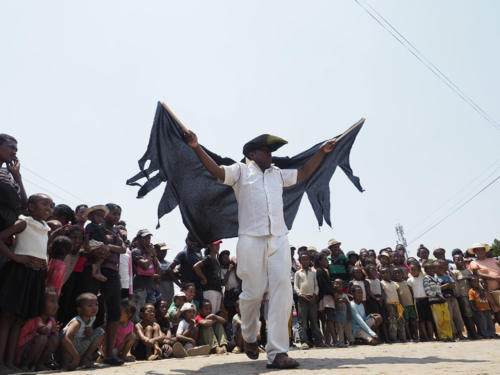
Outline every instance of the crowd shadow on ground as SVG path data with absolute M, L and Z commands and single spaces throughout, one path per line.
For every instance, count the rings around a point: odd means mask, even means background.
M 489 362 L 484 360 L 464 359 L 451 359 L 432 356 L 421 358 L 386 356 L 373 356 L 375 357 L 355 358 L 299 358 L 300 366 L 297 370 L 325 370 L 366 368 L 372 365 L 417 365 L 445 363 L 474 363 Z M 274 369 L 266 369 L 266 360 L 259 360 L 257 361 L 246 361 L 234 363 L 223 363 L 207 365 L 198 370 L 180 369 L 169 369 L 169 373 L 183 375 L 212 374 L 226 374 L 231 375 L 236 374 L 240 375 L 251 374 L 259 374 L 277 371 Z M 159 371 L 151 370 L 144 373 L 148 375 L 165 375 Z

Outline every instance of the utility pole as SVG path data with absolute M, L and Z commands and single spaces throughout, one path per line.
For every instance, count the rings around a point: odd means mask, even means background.
M 402 225 L 398 223 L 395 228 L 397 237 L 397 242 L 398 244 L 402 244 L 406 249 L 407 246 L 407 242 L 405 237 L 404 234 L 403 226 Z

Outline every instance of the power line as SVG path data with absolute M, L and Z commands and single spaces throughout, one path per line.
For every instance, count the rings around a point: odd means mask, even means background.
M 367 2 L 362 2 L 359 0 L 354 0 L 357 4 L 377 22 L 381 26 L 387 31 L 439 79 L 453 91 L 475 111 L 482 117 L 498 130 L 500 130 L 500 124 L 496 121 L 484 110 L 469 96 L 462 90 L 450 79 L 434 64 L 426 57 L 384 17 L 372 6 Z
M 470 198 L 468 199 L 455 209 L 437 222 L 431 226 L 418 236 L 409 242 L 409 245 L 413 243 L 429 232 L 440 224 L 448 218 L 457 212 L 476 197 L 500 179 L 500 175 L 499 175 L 480 190 Z
M 82 202 L 85 201 L 84 199 L 78 196 L 67 190 L 55 183 L 54 183 L 51 181 L 32 170 L 23 165 L 22 168 L 26 170 L 34 175 L 48 183 L 57 188 L 76 199 L 77 199 L 78 202 Z
M 63 197 L 36 183 L 24 177 L 22 179 L 39 188 L 40 189 L 41 189 L 40 193 L 44 193 L 45 192 L 49 193 L 51 197 L 57 198 L 64 202 L 68 201 L 68 199 Z

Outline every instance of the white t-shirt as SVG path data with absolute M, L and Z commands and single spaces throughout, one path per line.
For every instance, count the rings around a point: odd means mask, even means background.
M 407 284 L 412 288 L 413 292 L 414 298 L 420 298 L 427 297 L 424 287 L 423 282 L 423 278 L 424 280 L 422 273 L 420 273 L 418 277 L 414 278 L 411 274 L 407 280 Z
M 248 164 L 238 163 L 228 166 L 223 166 L 225 173 L 225 179 L 222 183 L 233 187 L 238 205 L 238 211 L 239 235 L 262 236 L 270 235 L 277 236 L 287 235 L 288 231 L 284 220 L 283 205 L 283 188 L 297 183 L 297 169 L 281 169 L 273 165 L 263 172 L 254 161 L 250 161 Z
M 181 320 L 179 324 L 177 329 L 176 334 L 181 335 L 183 335 L 185 331 L 189 328 L 189 323 L 184 319 L 182 320 Z

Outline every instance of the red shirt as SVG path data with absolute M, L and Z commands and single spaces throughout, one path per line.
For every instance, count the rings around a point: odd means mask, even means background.
M 60 295 L 66 271 L 66 264 L 61 260 L 52 258 L 49 262 L 47 272 L 46 285 L 54 287 L 57 289 L 58 295 Z
M 199 312 L 198 314 L 195 318 L 196 323 L 199 323 L 206 318 L 202 317 L 200 313 Z
M 41 317 L 36 317 L 30 319 L 26 321 L 21 330 L 18 341 L 16 356 L 19 361 L 21 360 L 21 356 L 25 345 L 34 338 L 39 335 L 37 330 L 41 327 L 46 326 L 52 334 L 55 325 L 56 327 L 56 322 L 54 318 L 50 317 L 46 324 L 44 323 Z

